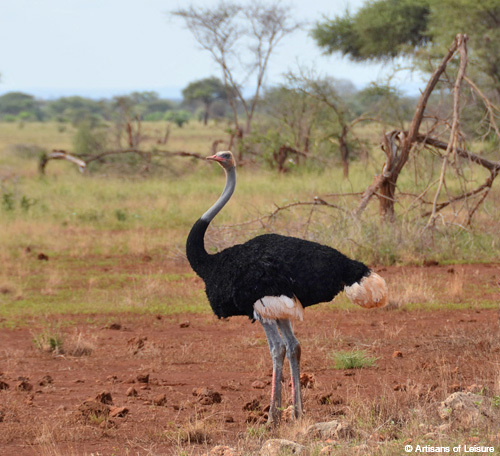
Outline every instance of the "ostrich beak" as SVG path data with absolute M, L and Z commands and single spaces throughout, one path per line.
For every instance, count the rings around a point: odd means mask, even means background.
M 210 157 L 207 157 L 206 160 L 212 160 L 221 163 L 226 163 L 224 162 L 228 161 L 218 155 L 217 154 L 215 155 L 210 155 Z

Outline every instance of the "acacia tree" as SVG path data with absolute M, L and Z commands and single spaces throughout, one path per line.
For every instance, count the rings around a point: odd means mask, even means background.
M 203 119 L 204 125 L 207 125 L 211 105 L 214 101 L 219 100 L 227 99 L 226 89 L 225 86 L 219 78 L 215 77 L 211 77 L 192 82 L 181 91 L 185 101 L 189 102 L 198 101 L 203 102 L 204 110 Z
M 299 28 L 300 24 L 292 20 L 289 6 L 281 6 L 278 1 L 268 4 L 261 2 L 254 2 L 245 6 L 232 2 L 222 1 L 213 7 L 191 6 L 173 11 L 172 14 L 183 19 L 186 25 L 202 48 L 210 53 L 213 59 L 220 67 L 228 95 L 228 101 L 233 111 L 235 132 L 241 136 L 250 132 L 255 109 L 259 101 L 265 75 L 271 55 L 282 38 Z M 255 86 L 255 93 L 247 99 L 242 92 L 242 86 Z M 240 105 L 244 112 L 246 120 L 243 128 L 241 125 L 238 112 Z
M 347 11 L 342 15 L 318 22 L 311 33 L 318 45 L 328 53 L 339 52 L 355 61 L 385 61 L 398 56 L 410 56 L 419 67 L 431 73 L 447 50 L 457 33 L 468 34 L 471 51 L 469 57 L 472 69 L 478 77 L 484 79 L 483 86 L 489 86 L 500 98 L 500 55 L 498 51 L 500 44 L 500 3 L 496 0 L 373 0 L 365 3 L 354 15 Z

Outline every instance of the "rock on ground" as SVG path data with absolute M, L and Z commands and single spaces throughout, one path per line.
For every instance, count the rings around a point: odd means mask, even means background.
M 192 393 L 193 395 L 198 397 L 198 402 L 203 405 L 212 405 L 216 403 L 221 403 L 222 399 L 222 395 L 218 392 L 208 388 L 204 387 L 200 388 L 195 388 Z
M 354 431 L 352 427 L 347 423 L 343 423 L 337 420 L 334 420 L 329 422 L 322 422 L 314 424 L 308 427 L 305 432 L 309 437 L 314 438 L 319 438 L 324 440 L 331 439 L 348 439 L 354 437 Z
M 287 440 L 283 439 L 268 439 L 263 445 L 260 451 L 260 456 L 280 456 L 284 454 L 291 455 L 299 455 L 303 453 L 305 449 L 305 447 L 292 441 Z
M 438 412 L 441 419 L 448 421 L 452 427 L 456 428 L 467 429 L 483 425 L 487 425 L 493 423 L 495 419 L 491 404 L 491 400 L 487 397 L 471 393 L 455 392 L 438 405 Z

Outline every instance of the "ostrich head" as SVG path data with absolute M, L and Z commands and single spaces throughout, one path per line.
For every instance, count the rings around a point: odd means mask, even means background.
M 213 155 L 205 158 L 208 160 L 212 160 L 217 162 L 227 171 L 235 167 L 236 166 L 235 161 L 233 155 L 230 151 L 221 151 Z

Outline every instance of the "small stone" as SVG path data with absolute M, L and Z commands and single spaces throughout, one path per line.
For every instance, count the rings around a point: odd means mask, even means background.
M 179 325 L 180 328 L 188 328 L 190 326 L 190 322 L 188 321 L 183 321 L 185 322 L 181 322 Z
M 430 259 L 426 259 L 425 261 L 424 259 L 423 265 L 424 267 L 428 267 L 435 266 L 439 265 L 439 262 L 435 260 Z
M 336 420 L 329 422 L 322 422 L 314 424 L 310 426 L 305 430 L 306 434 L 313 438 L 328 439 L 348 439 L 354 437 L 354 431 L 350 425 Z
M 145 342 L 147 341 L 147 337 L 143 336 L 144 337 L 137 336 L 139 337 L 134 337 L 128 340 L 127 343 L 129 347 L 129 349 L 132 353 L 134 355 L 138 354 L 141 350 L 143 350 L 145 346 Z
M 165 406 L 167 402 L 167 398 L 165 394 L 159 394 L 153 398 L 153 404 L 157 406 Z
M 394 351 L 392 357 L 395 358 L 403 358 L 403 353 L 400 351 L 396 351 L 398 350 Z
M 37 257 L 38 260 L 44 261 L 48 261 L 49 259 L 49 257 L 47 255 L 43 253 L 39 253 Z
M 0 390 L 5 390 L 9 389 L 9 384 L 5 382 L 0 380 Z
M 110 419 L 111 418 L 116 417 L 122 417 L 126 416 L 129 412 L 129 409 L 126 407 L 111 407 L 109 414 Z
M 39 382 L 39 386 L 46 386 L 53 383 L 53 379 L 50 375 L 46 374 Z
M 262 446 L 259 454 L 262 456 L 280 456 L 285 454 L 290 455 L 299 455 L 303 453 L 305 449 L 305 447 L 292 441 L 283 439 L 268 439 Z
M 99 402 L 103 404 L 111 405 L 113 404 L 113 400 L 110 392 L 101 392 L 95 397 L 95 401 Z
M 266 387 L 266 383 L 263 382 L 263 381 L 255 380 L 251 385 L 252 388 L 257 389 L 264 389 Z
M 22 391 L 30 391 L 33 389 L 33 385 L 26 380 L 21 380 L 21 381 L 17 383 L 16 388 L 17 390 Z
M 133 387 L 129 387 L 126 392 L 126 396 L 131 397 L 137 397 L 138 395 L 138 394 L 137 390 Z
M 316 380 L 315 379 L 314 375 L 310 373 L 301 373 L 300 376 L 300 381 L 301 387 L 306 388 L 312 388 L 314 385 Z
M 139 383 L 149 383 L 149 374 L 138 374 L 136 378 Z
M 97 401 L 93 400 L 86 400 L 78 407 L 78 411 L 83 418 L 89 421 L 93 422 L 97 418 L 104 417 L 108 417 L 110 412 L 110 407 L 107 405 Z
M 120 330 L 122 329 L 122 325 L 119 323 L 112 323 L 107 326 L 107 329 L 114 330 Z
M 202 405 L 212 405 L 216 403 L 221 403 L 222 399 L 221 394 L 209 388 L 204 387 L 202 388 L 195 388 L 192 393 L 193 395 L 198 397 L 198 402 Z
M 260 411 L 262 407 L 258 399 L 254 399 L 251 401 L 246 403 L 243 407 L 243 411 Z

